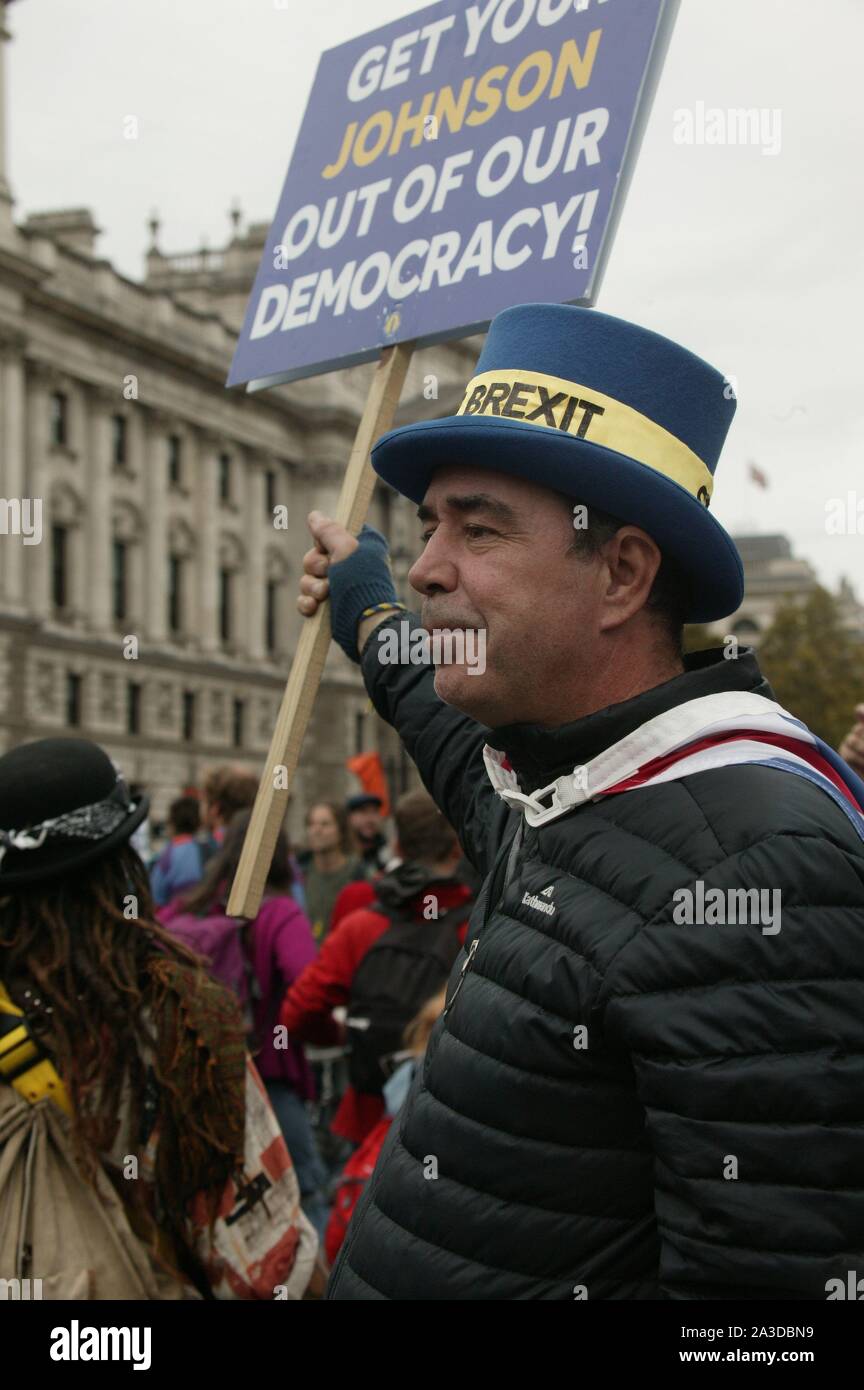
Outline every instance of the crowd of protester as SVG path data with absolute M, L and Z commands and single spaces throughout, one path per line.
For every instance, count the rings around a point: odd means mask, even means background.
M 61 839 L 2 831 L 6 897 L 0 900 L 0 1080 L 0 1142 L 24 1133 L 36 1099 L 49 1093 L 70 1119 L 69 1130 L 53 1132 L 54 1157 L 65 1148 L 103 1201 L 86 1217 L 98 1246 L 100 1221 L 115 1223 L 103 1247 L 129 1246 L 123 1273 L 81 1246 L 84 1219 L 64 1188 L 69 1231 L 55 1221 L 50 1240 L 71 1270 L 92 1263 L 90 1297 L 116 1297 L 130 1263 L 146 1252 L 130 1297 L 319 1297 L 392 1122 L 403 1104 L 444 1001 L 446 982 L 464 940 L 477 881 L 454 832 L 425 790 L 405 793 L 385 822 L 380 797 L 367 793 L 309 804 L 300 847 L 278 835 L 258 914 L 249 922 L 227 916 L 227 904 L 259 784 L 242 767 L 220 766 L 172 801 L 165 826 L 153 826 L 146 860 L 138 851 L 147 798 L 128 788 L 103 750 L 82 739 L 46 739 L 14 749 L 0 759 L 1 824 L 61 827 Z M 842 747 L 851 766 L 864 766 L 864 704 Z M 9 1249 L 22 1247 L 15 1222 L 3 1234 Z M 141 1161 L 133 1182 L 125 1181 L 130 1153 Z M 38 1062 L 30 1068 L 17 1059 L 31 1045 Z M 250 1217 L 266 1192 L 266 1222 Z M 40 1181 L 60 1181 L 48 1162 Z
M 49 1063 L 51 1093 L 73 1118 L 69 1143 L 100 1189 L 106 1177 L 123 1203 L 102 1206 L 123 1229 L 104 1236 L 106 1248 L 124 1244 L 133 1259 L 147 1252 L 139 1297 L 319 1297 L 358 1197 L 407 1090 L 443 1001 L 447 977 L 463 942 L 475 886 L 455 834 L 425 790 L 406 793 L 385 822 L 380 798 L 368 792 L 307 806 L 303 843 L 295 848 L 279 832 L 258 915 L 249 922 L 227 916 L 227 902 L 257 793 L 257 779 L 238 766 L 220 766 L 172 800 L 165 825 L 143 822 L 147 799 L 126 785 L 103 750 L 83 739 L 48 739 L 13 750 L 2 758 L 5 824 L 56 822 L 90 788 L 80 819 L 81 852 L 57 860 L 48 840 L 34 851 L 8 845 L 3 879 L 16 891 L 0 903 L 5 1018 L 28 1038 L 60 1028 L 70 1066 Z M 32 1108 L 19 1099 L 37 1074 L 26 1070 L 0 1091 L 0 1133 L 24 1124 Z M 108 1260 L 96 1296 L 111 1297 L 119 1276 Z M 266 1189 L 268 1221 L 262 1226 L 254 1207 Z M 125 1181 L 130 1154 L 140 1159 L 136 1182 Z M 74 1266 L 81 1223 L 67 1237 Z M 76 1040 L 86 1017 L 89 1040 L 82 1051 Z M 274 1134 L 285 1142 L 274 1161 Z

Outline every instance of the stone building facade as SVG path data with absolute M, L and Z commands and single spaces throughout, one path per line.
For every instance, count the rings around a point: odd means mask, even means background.
M 205 768 L 227 760 L 261 771 L 301 622 L 294 608 L 302 554 L 309 547 L 304 517 L 312 507 L 333 510 L 373 368 L 352 369 L 252 395 L 224 387 L 242 313 L 268 229 L 264 222 L 243 230 L 236 209 L 225 249 L 171 257 L 158 250 L 156 222 L 144 281 L 126 279 L 96 252 L 98 229 L 86 208 L 16 217 L 6 177 L 0 114 L 0 749 L 46 735 L 77 733 L 101 742 L 131 780 L 149 789 L 156 819 L 185 785 L 199 785 Z M 344 760 L 359 751 L 380 751 L 395 794 L 410 782 L 411 770 L 392 733 L 374 715 L 355 668 L 334 648 L 330 653 L 289 811 L 289 830 L 297 836 L 309 801 L 357 789 Z M 476 340 L 418 352 L 411 366 L 398 421 L 451 411 L 476 359 Z M 412 507 L 378 483 L 369 519 L 391 538 L 397 582 L 403 590 L 418 528 Z
M 738 535 L 733 538 L 741 556 L 744 570 L 745 594 L 740 610 L 719 622 L 708 626 L 718 634 L 734 634 L 742 644 L 757 647 L 771 624 L 779 605 L 789 601 L 804 601 L 820 585 L 818 575 L 807 559 L 794 555 L 790 540 L 782 534 L 758 534 L 754 535 Z M 843 579 L 835 594 L 842 624 L 848 632 L 859 640 L 864 641 L 864 609 L 848 581 Z
M 0 751 L 29 738 L 75 732 L 102 742 L 130 779 L 149 789 L 155 818 L 163 817 L 170 799 L 216 763 L 230 761 L 261 771 L 301 623 L 294 606 L 302 554 L 308 546 L 304 517 L 312 507 L 333 510 L 373 368 L 358 368 L 250 395 L 223 386 L 267 230 L 266 221 L 243 227 L 239 209 L 232 209 L 226 246 L 167 255 L 154 216 L 144 278 L 138 283 L 119 274 L 97 251 L 98 229 L 89 210 L 79 208 L 15 217 L 5 164 L 4 41 L 0 36 Z M 288 814 L 292 837 L 301 835 L 303 811 L 316 796 L 342 797 L 355 786 L 344 761 L 356 752 L 379 750 L 395 794 L 414 776 L 399 743 L 370 707 L 355 668 L 334 647 L 329 656 Z M 757 644 L 781 597 L 811 592 L 817 577 L 782 536 L 738 537 L 748 585 L 742 610 L 715 627 Z M 480 343 L 468 340 L 415 354 L 395 423 L 453 412 L 472 371 Z M 417 547 L 414 508 L 378 483 L 369 519 L 389 537 L 397 586 L 408 598 L 407 569 Z M 864 636 L 864 611 L 850 590 L 842 596 L 850 627 Z M 0 35 L 7 37 L 4 12 L 15 8 L 0 0 Z

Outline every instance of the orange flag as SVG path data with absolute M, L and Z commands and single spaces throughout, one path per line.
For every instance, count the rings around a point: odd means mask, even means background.
M 359 779 L 363 790 L 380 798 L 382 802 L 381 813 L 384 818 L 390 814 L 390 803 L 387 783 L 379 753 L 362 753 L 346 760 L 346 768 Z

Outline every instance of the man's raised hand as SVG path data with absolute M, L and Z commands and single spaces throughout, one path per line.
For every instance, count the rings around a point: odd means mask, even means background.
M 335 563 L 350 556 L 358 546 L 358 540 L 336 521 L 320 512 L 312 510 L 306 520 L 316 545 L 305 554 L 303 562 L 304 573 L 300 583 L 300 595 L 297 601 L 298 612 L 307 617 L 313 617 L 320 603 L 329 596 L 329 584 L 327 576 L 331 561 Z
M 317 545 L 304 556 L 304 567 L 297 607 L 305 617 L 313 617 L 324 600 L 330 598 L 330 619 L 333 638 L 352 661 L 359 662 L 359 653 L 374 628 L 403 607 L 398 602 L 389 565 L 387 542 L 383 535 L 367 525 L 356 539 L 338 522 L 314 510 L 308 517 L 309 528 Z

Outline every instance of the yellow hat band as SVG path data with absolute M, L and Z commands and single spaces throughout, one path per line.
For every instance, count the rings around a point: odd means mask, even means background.
M 714 478 L 705 463 L 682 441 L 658 424 L 629 406 L 593 389 L 562 379 L 533 372 L 491 371 L 480 374 L 471 380 L 457 414 L 493 416 L 520 419 L 530 424 L 559 431 L 618 452 L 651 468 L 683 487 L 705 506 L 709 506 Z

